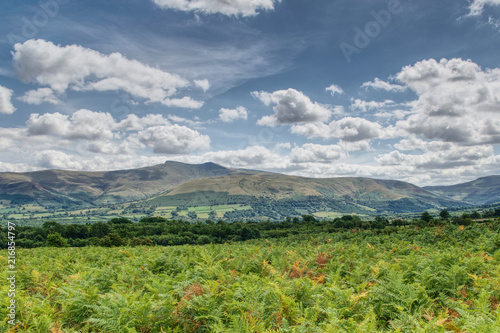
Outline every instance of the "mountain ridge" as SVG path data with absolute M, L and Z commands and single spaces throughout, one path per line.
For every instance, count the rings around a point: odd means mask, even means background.
M 196 178 L 216 176 L 239 172 L 213 163 L 193 165 L 172 161 L 168 161 L 162 164 L 135 169 L 106 171 L 70 171 L 53 169 L 22 173 L 0 173 L 0 197 L 7 199 L 12 198 L 23 201 L 27 200 L 57 203 L 88 205 L 115 202 L 122 202 L 143 199 L 170 189 L 182 183 Z
M 427 186 L 423 188 L 439 195 L 445 196 L 468 203 L 476 205 L 486 205 L 500 202 L 500 175 L 491 175 L 489 176 L 481 177 L 468 182 L 445 186 Z
M 467 183 L 448 186 L 434 186 L 420 187 L 408 182 L 360 177 L 312 178 L 293 176 L 254 170 L 228 168 L 212 162 L 200 164 L 189 164 L 173 161 L 166 161 L 165 163 L 136 169 L 105 171 L 71 171 L 54 169 L 22 173 L 0 173 L 0 199 L 7 200 L 14 204 L 34 202 L 44 206 L 59 207 L 63 206 L 80 207 L 101 206 L 110 204 L 141 201 L 146 205 L 214 205 L 232 203 L 240 204 L 251 203 L 257 207 L 275 204 L 290 208 L 301 207 L 299 211 L 307 211 L 308 207 L 314 209 L 349 211 L 406 212 L 437 208 L 477 205 L 496 200 L 500 203 L 500 176 L 483 177 Z

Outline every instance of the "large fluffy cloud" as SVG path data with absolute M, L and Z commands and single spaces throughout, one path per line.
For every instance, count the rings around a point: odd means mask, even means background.
M 404 154 L 397 150 L 387 154 L 382 155 L 376 158 L 377 162 L 382 165 L 409 166 L 413 166 L 423 170 L 442 169 L 449 169 L 472 166 L 479 165 L 495 157 L 493 147 L 488 145 L 479 147 L 464 147 L 452 144 L 449 144 L 449 146 L 442 150 L 429 150 L 422 154 Z
M 207 150 L 210 146 L 210 138 L 184 126 L 175 124 L 171 125 L 167 125 L 150 127 L 144 130 L 139 132 L 131 137 L 132 142 L 138 142 L 145 146 L 153 148 L 153 151 L 158 154 L 186 154 L 195 150 Z
M 72 116 L 65 115 L 58 113 L 49 113 L 41 115 L 37 114 L 32 114 L 27 122 L 27 130 L 30 135 L 51 135 L 60 137 L 71 140 L 79 139 L 92 140 L 107 140 L 113 138 L 113 131 L 115 124 L 113 117 L 109 113 L 95 112 L 83 109 L 75 112 Z
M 55 137 L 71 141 L 84 141 L 88 151 L 95 153 L 117 154 L 124 153 L 130 153 L 134 148 L 143 149 L 149 147 L 157 154 L 186 154 L 196 150 L 207 150 L 210 146 L 210 138 L 190 128 L 171 123 L 160 115 L 149 115 L 142 117 L 131 115 L 118 123 L 109 113 L 97 112 L 86 110 L 78 110 L 71 116 L 58 113 L 32 114 L 26 124 L 26 133 L 31 136 L 42 136 Z
M 292 133 L 293 133 L 305 136 L 309 138 L 316 138 L 329 139 L 334 138 L 349 142 L 355 142 L 380 138 L 386 138 L 391 137 L 394 133 L 392 128 L 383 129 L 381 125 L 375 122 L 372 122 L 363 118 L 347 117 L 337 121 L 333 121 L 328 124 L 321 123 L 319 124 L 311 124 L 297 125 L 292 127 Z
M 232 167 L 240 167 L 249 168 L 266 169 L 285 168 L 288 162 L 281 156 L 262 146 L 250 146 L 239 150 L 234 150 L 211 152 L 205 153 L 202 157 L 204 161 L 209 161 Z
M 251 93 L 266 105 L 275 105 L 273 108 L 275 112 L 274 115 L 262 117 L 258 122 L 259 125 L 268 126 L 274 126 L 280 124 L 314 123 L 327 121 L 333 113 L 327 107 L 311 101 L 310 98 L 301 92 L 291 88 L 287 90 L 281 90 L 270 93 L 261 91 Z
M 19 43 L 14 46 L 15 50 L 13 56 L 14 66 L 18 75 L 23 81 L 48 86 L 57 93 L 62 93 L 68 89 L 84 91 L 94 90 L 99 91 L 112 91 L 121 90 L 150 102 L 160 102 L 167 106 L 193 108 L 198 108 L 202 106 L 203 102 L 195 101 L 188 97 L 177 98 L 173 97 L 181 89 L 190 85 L 189 81 L 181 77 L 144 64 L 135 60 L 129 60 L 119 53 L 113 53 L 109 55 L 105 55 L 98 52 L 78 45 L 60 46 L 44 40 L 29 40 L 23 43 Z
M 191 11 L 209 14 L 220 13 L 229 16 L 256 16 L 259 10 L 273 10 L 275 2 L 279 2 L 281 0 L 233 0 L 229 1 L 225 0 L 153 0 L 157 5 L 163 8 L 168 8 L 185 11 Z
M 297 147 L 293 148 L 290 154 L 290 161 L 293 163 L 330 163 L 338 160 L 342 158 L 347 156 L 346 152 L 341 146 L 337 145 L 329 145 L 309 144 L 305 144 L 301 147 Z
M 421 135 L 428 139 L 465 144 L 471 144 L 500 143 L 500 68 L 483 70 L 480 66 L 469 60 L 455 59 L 438 61 L 431 59 L 419 62 L 412 66 L 407 66 L 396 76 L 398 80 L 406 85 L 418 95 L 418 100 L 411 103 L 413 115 L 397 123 L 397 126 L 412 134 Z
M 14 106 L 12 104 L 11 100 L 13 92 L 12 90 L 2 86 L 0 86 L 0 113 L 8 114 L 12 114 L 16 110 Z
M 82 164 L 77 161 L 71 156 L 63 152 L 59 151 L 50 150 L 47 150 L 37 153 L 36 153 L 34 157 L 37 165 L 43 168 L 50 169 L 82 169 Z

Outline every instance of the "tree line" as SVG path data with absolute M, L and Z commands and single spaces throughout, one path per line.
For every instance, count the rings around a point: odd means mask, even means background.
M 364 230 L 389 231 L 393 228 L 411 225 L 419 227 L 434 226 L 445 223 L 460 225 L 471 225 L 476 219 L 496 217 L 500 216 L 500 209 L 483 213 L 475 212 L 471 214 L 464 214 L 452 218 L 446 209 L 441 211 L 438 216 L 432 216 L 429 212 L 424 212 L 419 219 L 408 220 L 404 219 L 389 220 L 381 217 L 377 217 L 370 221 L 362 220 L 358 215 L 346 215 L 330 221 L 320 220 L 311 215 L 304 215 L 300 218 L 288 218 L 280 222 L 264 221 L 266 222 L 242 221 L 228 223 L 222 220 L 216 221 L 211 220 L 192 222 L 172 219 L 168 220 L 161 217 L 146 217 L 135 223 L 125 218 L 114 218 L 105 223 L 101 222 L 86 225 L 78 224 L 64 225 L 53 221 L 45 222 L 42 227 L 26 226 L 17 226 L 16 231 L 16 246 L 24 248 L 31 248 L 48 246 L 53 247 L 74 247 L 97 246 L 109 247 L 120 246 L 151 246 L 155 245 L 168 246 L 190 244 L 216 244 L 243 241 L 260 238 L 280 238 L 298 234 L 313 234 L 325 232 L 330 233 L 357 229 Z M 8 243 L 7 234 L 7 228 L 3 227 L 0 231 L 0 248 L 6 248 Z

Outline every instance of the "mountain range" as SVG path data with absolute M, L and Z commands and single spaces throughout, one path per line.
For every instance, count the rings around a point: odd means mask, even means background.
M 400 213 L 421 211 L 433 208 L 455 207 L 490 204 L 500 202 L 500 176 L 492 176 L 478 179 L 471 182 L 449 186 L 419 187 L 402 181 L 364 178 L 306 178 L 259 171 L 227 168 L 213 163 L 194 165 L 168 161 L 164 164 L 137 169 L 105 172 L 84 172 L 57 170 L 51 170 L 23 173 L 0 173 L 0 199 L 7 200 L 12 204 L 37 203 L 43 206 L 80 208 L 136 201 L 142 205 L 190 207 L 204 205 L 239 204 L 249 205 L 264 215 L 267 211 L 283 216 L 288 212 L 299 214 L 314 211 L 322 211 L 351 212 L 369 214 L 385 212 Z

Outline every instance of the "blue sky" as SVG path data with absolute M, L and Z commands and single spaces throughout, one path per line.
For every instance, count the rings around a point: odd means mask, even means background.
M 0 51 L 0 171 L 18 172 L 51 168 L 78 170 L 109 170 L 141 167 L 174 160 L 190 163 L 214 162 L 229 167 L 258 169 L 311 177 L 362 176 L 410 181 L 419 185 L 456 183 L 499 172 L 500 115 L 500 0 L 429 1 L 395 0 L 319 0 L 310 2 L 295 0 L 119 0 L 103 1 L 44 0 L 2 3 Z

